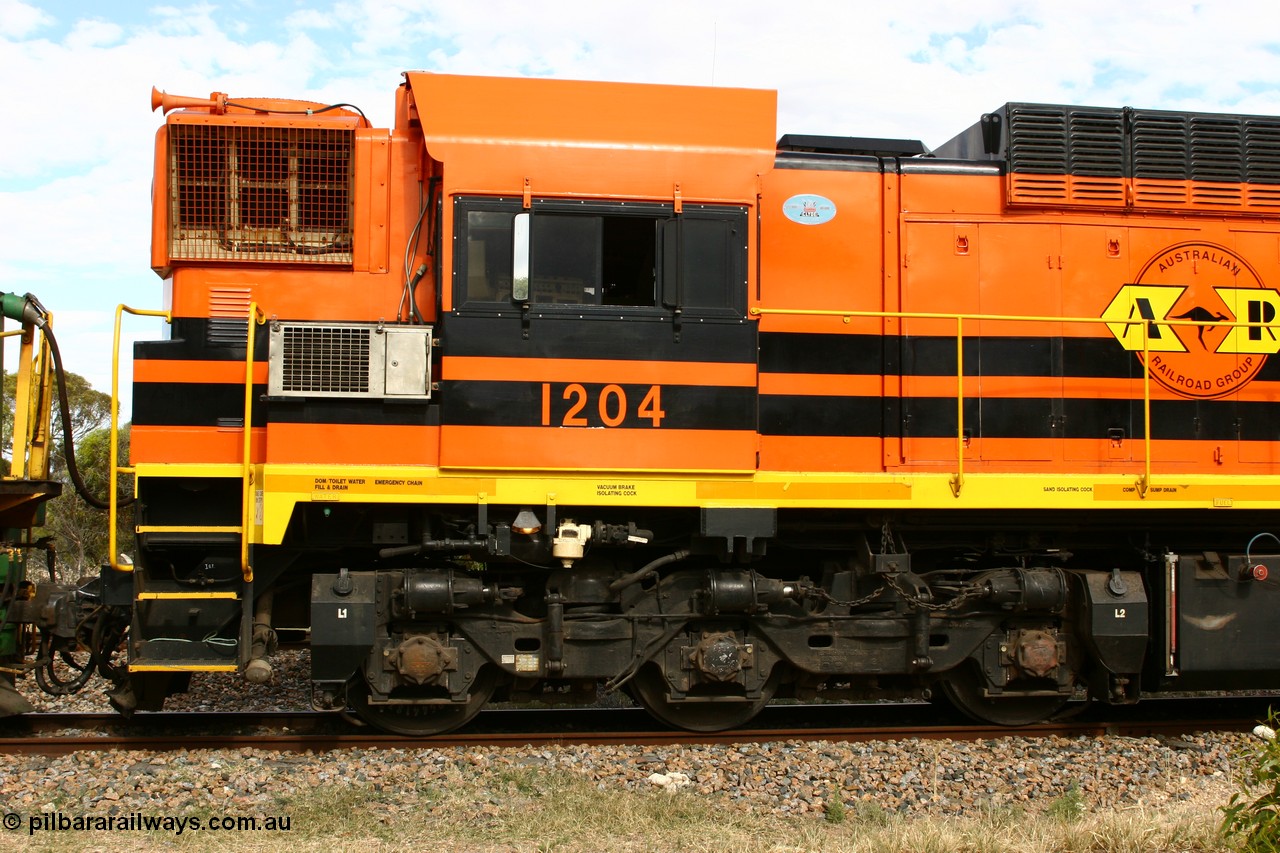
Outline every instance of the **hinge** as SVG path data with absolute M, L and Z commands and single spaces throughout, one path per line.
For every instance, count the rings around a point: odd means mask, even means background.
M 674 204 L 674 211 L 677 215 L 682 213 L 682 200 L 681 187 L 679 183 L 675 183 L 674 186 L 673 198 Z
M 525 176 L 523 186 L 523 209 L 531 209 L 531 179 Z

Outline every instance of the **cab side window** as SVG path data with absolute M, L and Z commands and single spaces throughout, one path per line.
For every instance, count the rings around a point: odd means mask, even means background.
M 555 313 L 557 306 L 620 308 L 658 315 L 675 309 L 707 316 L 741 317 L 746 310 L 746 210 L 742 207 L 687 205 L 678 216 L 670 205 L 536 201 L 529 211 L 513 200 L 461 199 L 457 201 L 458 242 L 467 250 L 455 259 L 456 306 L 482 310 L 526 304 Z

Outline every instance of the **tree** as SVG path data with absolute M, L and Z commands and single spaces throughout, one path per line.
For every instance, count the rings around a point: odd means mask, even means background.
M 64 482 L 64 495 L 49 503 L 44 529 L 46 534 L 55 536 L 60 562 L 74 576 L 92 573 L 109 560 L 109 516 L 107 512 L 90 506 L 77 494 L 64 465 L 56 469 L 54 476 Z M 77 465 L 87 491 L 101 500 L 108 499 L 110 429 L 100 428 L 87 434 L 75 443 Z M 119 510 L 117 517 L 117 548 L 132 558 L 134 551 L 133 531 L 134 515 L 132 505 Z M 118 433 L 118 457 L 121 465 L 128 463 L 130 427 L 127 423 Z M 119 478 L 119 499 L 123 504 L 133 496 L 132 478 L 122 474 Z
M 108 560 L 109 538 L 108 512 L 90 507 L 76 492 L 67 468 L 67 453 L 59 408 L 55 402 L 52 430 L 51 477 L 64 483 L 63 495 L 47 503 L 45 523 L 37 535 L 53 535 L 65 576 L 74 577 L 93 572 Z M 111 395 L 95 390 L 85 378 L 73 373 L 65 373 L 72 441 L 78 470 L 90 494 L 103 500 L 108 498 Z M 119 511 L 117 538 L 120 550 L 133 555 L 133 511 L 130 507 Z M 6 443 L 11 443 L 16 382 L 15 374 L 5 374 L 4 434 Z M 130 430 L 127 424 L 119 432 L 119 464 L 127 464 Z M 123 475 L 119 480 L 121 502 L 132 496 L 132 478 Z

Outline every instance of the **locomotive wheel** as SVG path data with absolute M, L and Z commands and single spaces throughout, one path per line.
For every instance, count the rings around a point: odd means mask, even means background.
M 655 718 L 672 727 L 701 732 L 723 731 L 743 725 L 756 716 L 776 694 L 779 680 L 777 666 L 763 687 L 760 698 L 750 700 L 736 700 L 730 693 L 721 701 L 672 701 L 667 689 L 667 681 L 659 667 L 651 665 L 641 669 L 631 681 L 632 692 L 637 701 Z
M 953 671 L 941 684 L 942 691 L 951 704 L 967 716 L 979 722 L 1012 727 L 1023 726 L 1045 721 L 1063 709 L 1071 698 L 1057 695 L 1043 696 L 1013 696 L 990 697 L 983 695 L 982 686 L 978 675 L 966 668 Z
M 424 737 L 446 733 L 464 725 L 472 719 L 490 699 L 497 685 L 497 675 L 491 667 L 481 667 L 466 703 L 435 704 L 373 705 L 369 703 L 369 687 L 362 674 L 357 675 L 348 685 L 347 695 L 348 703 L 360 718 L 374 727 L 390 733 L 414 737 Z

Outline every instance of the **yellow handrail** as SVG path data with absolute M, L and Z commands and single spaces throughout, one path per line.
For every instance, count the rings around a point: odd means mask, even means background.
M 959 497 L 963 484 L 964 432 L 963 347 L 964 343 L 963 326 L 963 317 L 956 317 L 957 373 L 957 471 L 951 482 L 953 496 Z
M 249 556 L 249 541 L 256 519 L 255 506 L 254 474 L 251 453 L 252 400 L 254 357 L 256 326 L 264 323 L 266 318 L 256 302 L 251 302 L 248 309 L 243 422 L 242 495 L 242 519 L 243 531 L 241 537 L 240 562 L 244 581 L 249 584 L 254 578 Z
M 959 496 L 964 480 L 963 359 L 963 324 L 965 320 L 977 321 L 1079 324 L 1117 324 L 1117 319 L 1102 317 L 1076 317 L 1029 315 L 1002 315 L 965 313 L 798 309 L 752 307 L 749 312 L 753 316 L 819 316 L 840 317 L 846 325 L 854 318 L 951 320 L 956 323 L 957 355 L 957 469 L 951 480 L 953 495 Z M 1143 329 L 1143 401 L 1144 411 L 1143 474 L 1136 484 L 1140 496 L 1145 498 L 1151 486 L 1151 411 L 1149 339 L 1151 320 L 1135 320 Z M 1244 328 L 1270 328 L 1268 323 L 1257 321 L 1214 321 L 1163 319 L 1157 322 L 1162 326 L 1180 326 Z
M 1149 327 L 1147 323 L 1143 323 L 1143 381 L 1144 403 L 1144 473 L 1137 486 L 1140 497 L 1145 498 L 1151 483 L 1151 442 L 1150 401 L 1150 373 L 1148 366 L 1150 362 L 1149 345 Z
M 118 571 L 132 571 L 132 565 L 120 565 L 117 538 L 118 496 L 118 478 L 120 473 L 132 473 L 134 468 L 118 466 L 119 356 L 122 314 L 127 313 L 132 315 L 163 317 L 168 324 L 172 322 L 171 312 L 145 309 L 135 309 L 120 303 L 115 312 L 112 363 L 112 382 L 109 459 L 110 482 L 108 489 L 109 517 L 109 563 L 112 569 Z

